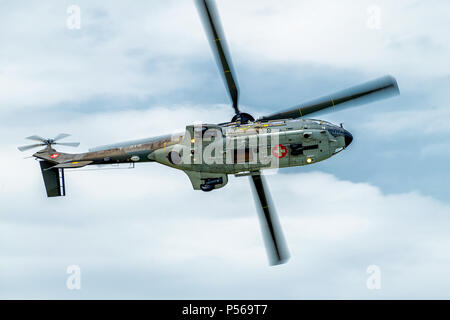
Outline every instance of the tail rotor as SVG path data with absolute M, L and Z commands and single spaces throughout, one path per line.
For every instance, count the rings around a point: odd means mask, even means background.
M 78 142 L 56 142 L 62 139 L 66 138 L 70 136 L 69 134 L 61 133 L 59 134 L 53 138 L 44 138 L 36 135 L 30 136 L 25 139 L 36 141 L 40 142 L 39 143 L 28 145 L 18 147 L 18 150 L 23 152 L 24 151 L 35 148 L 43 146 L 49 147 L 49 148 L 53 145 L 61 145 L 65 146 L 78 147 L 80 143 Z

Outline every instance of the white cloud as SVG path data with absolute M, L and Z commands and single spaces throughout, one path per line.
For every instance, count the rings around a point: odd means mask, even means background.
M 233 1 L 220 1 L 219 4 L 233 50 L 253 59 L 284 63 L 306 62 L 345 68 L 356 68 L 365 72 L 377 74 L 381 72 L 428 75 L 447 74 L 449 70 L 447 60 L 449 49 L 446 37 L 448 26 L 445 13 L 448 9 L 448 2 L 435 2 L 433 6 L 407 1 L 378 1 L 374 4 L 380 8 L 381 30 L 367 28 L 368 14 L 367 9 L 374 5 L 373 1 L 351 1 L 337 2 L 325 1 L 303 2 L 293 0 L 280 2 L 268 1 L 247 1 L 238 4 Z
M 100 6 L 87 2 L 81 3 L 81 30 L 68 30 L 65 23 L 67 18 L 66 7 L 61 3 L 55 2 L 44 4 L 31 4 L 27 7 L 14 6 L 2 15 L 2 22 L 9 27 L 3 29 L 3 45 L 0 54 L 0 103 L 3 109 L 14 107 L 46 107 L 68 101 L 76 103 L 92 98 L 107 96 L 111 99 L 123 97 L 142 98 L 153 95 L 169 92 L 174 89 L 187 86 L 196 81 L 182 59 L 192 59 L 192 49 L 182 41 L 187 28 L 191 30 L 192 24 L 184 21 L 183 17 L 189 17 L 195 21 L 195 9 L 188 15 L 181 13 L 185 8 L 181 2 L 178 6 L 164 6 L 162 13 L 158 3 L 142 2 L 141 6 L 145 3 L 147 10 L 139 9 L 139 5 L 131 7 L 120 2 L 110 3 L 106 6 Z M 171 31 L 167 24 L 170 17 L 175 18 L 177 22 L 173 24 L 179 33 L 178 39 L 171 39 Z M 166 33 L 161 32 L 162 24 L 168 29 Z
M 450 127 L 448 124 L 448 120 L 450 117 L 450 109 L 443 106 L 436 108 L 429 108 L 425 106 L 423 108 L 410 110 L 385 112 L 376 114 L 366 121 L 358 126 L 360 127 L 364 127 L 377 135 L 390 136 L 401 133 L 406 136 L 415 136 L 419 134 L 422 136 L 428 136 L 432 135 L 439 136 L 447 136 L 450 132 Z
M 376 187 L 339 180 L 328 174 L 318 173 L 269 176 L 269 181 L 293 257 L 287 265 L 276 268 L 268 268 L 247 179 L 232 179 L 226 189 L 210 194 L 192 191 L 186 176 L 168 168 L 149 165 L 145 170 L 71 173 L 67 175 L 68 195 L 65 199 L 45 199 L 40 179 L 28 178 L 34 183 L 24 181 L 22 191 L 28 202 L 18 202 L 17 193 L 2 193 L 3 202 L 9 202 L 2 211 L 2 277 L 9 277 L 8 286 L 2 286 L 1 295 L 7 298 L 18 286 L 23 289 L 20 296 L 27 297 L 50 290 L 50 297 L 71 297 L 63 288 L 51 292 L 50 285 L 61 277 L 65 263 L 78 263 L 85 269 L 85 273 L 94 272 L 85 282 L 84 297 L 99 297 L 105 288 L 98 270 L 109 270 L 114 281 L 108 285 L 111 297 L 192 297 L 191 289 L 184 287 L 185 280 L 178 283 L 164 275 L 166 269 L 196 283 L 196 287 L 209 287 L 206 291 L 195 291 L 194 295 L 205 298 L 249 298 L 253 297 L 278 298 L 317 298 L 378 297 L 365 288 L 365 268 L 370 264 L 380 265 L 384 277 L 381 298 L 435 297 L 446 298 L 445 292 L 428 290 L 423 296 L 418 293 L 426 277 L 431 284 L 448 283 L 445 277 L 450 261 L 446 253 L 449 205 L 415 193 L 383 195 Z M 176 293 L 169 295 L 160 292 L 149 283 L 123 294 L 122 289 L 131 274 L 140 279 L 160 277 L 161 285 L 176 288 Z M 37 289 L 32 283 L 22 283 L 22 277 L 36 277 L 33 272 L 45 269 L 51 270 Z M 262 277 L 267 277 L 268 281 L 263 291 L 255 290 Z
M 204 75 L 202 70 L 192 71 L 192 61 L 207 61 L 213 65 L 212 57 L 193 1 L 137 2 L 130 6 L 118 1 L 111 1 L 106 5 L 98 5 L 83 0 L 80 4 L 82 17 L 81 30 L 67 30 L 66 25 L 66 6 L 59 2 L 30 4 L 26 7 L 12 5 L 1 16 L 4 27 L 1 32 L 3 46 L 0 52 L 0 104 L 3 109 L 18 107 L 46 107 L 65 102 L 78 103 L 93 98 L 106 96 L 112 99 L 146 98 L 202 83 Z M 374 75 L 392 73 L 400 76 L 401 81 L 409 81 L 411 75 L 445 75 L 449 72 L 447 60 L 449 49 L 446 39 L 448 2 L 439 2 L 433 6 L 403 2 L 380 1 L 382 28 L 378 31 L 367 28 L 367 9 L 372 2 L 357 3 L 349 1 L 337 3 L 326 1 L 307 3 L 296 1 L 253 1 L 217 1 L 236 65 L 250 64 L 257 68 L 265 65 L 288 64 L 293 67 L 307 63 L 332 66 L 333 68 L 354 69 Z
M 196 120 L 219 122 L 228 120 L 232 113 L 229 106 L 157 106 L 147 111 L 100 112 L 88 115 L 61 110 L 51 114 L 49 107 L 66 102 L 71 104 L 103 96 L 126 101 L 130 97 L 142 99 L 201 82 L 202 71 L 188 68 L 191 62 L 202 60 L 214 63 L 193 3 L 174 1 L 148 3 L 143 1 L 130 6 L 123 2 L 109 2 L 105 7 L 82 1 L 82 30 L 78 33 L 65 29 L 66 6 L 61 4 L 31 4 L 26 8 L 12 6 L 2 14 L 0 61 L 0 103 L 2 112 L 25 106 L 28 113 L 1 126 L 0 164 L 3 169 L 0 178 L 0 284 L 0 296 L 7 298 L 121 298 L 448 298 L 448 252 L 449 204 L 415 192 L 387 194 L 374 185 L 340 180 L 332 175 L 317 172 L 305 174 L 281 174 L 267 177 L 288 240 L 292 258 L 288 264 L 274 268 L 268 267 L 247 178 L 231 178 L 228 187 L 209 194 L 193 191 L 185 174 L 157 164 L 142 165 L 133 170 L 87 171 L 67 173 L 68 197 L 61 199 L 46 199 L 38 164 L 32 160 L 24 160 L 15 147 L 25 143 L 22 137 L 33 134 L 52 136 L 60 132 L 73 133 L 72 140 L 82 141 L 82 151 L 91 146 L 183 130 L 185 125 Z M 346 3 L 283 1 L 263 1 L 218 1 L 219 8 L 236 65 L 243 63 L 262 65 L 315 63 L 370 73 L 399 72 L 408 85 L 416 82 L 413 73 L 424 77 L 448 74 L 448 42 L 442 40 L 448 28 L 446 1 L 433 5 L 381 2 L 382 30 L 377 31 L 365 29 L 366 3 Z M 413 134 L 447 134 L 447 111 L 440 109 L 432 113 L 416 111 L 387 114 L 360 124 L 376 134 L 394 134 L 415 130 Z M 81 293 L 65 289 L 66 266 L 80 263 L 83 276 Z M 366 289 L 366 267 L 372 264 L 380 265 L 382 273 L 382 291 L 375 292 Z M 427 153 L 445 148 L 445 142 L 430 148 Z M 38 114 L 30 107 L 45 109 Z
M 22 154 L 12 152 L 12 146 L 3 146 L 0 151 L 0 164 L 3 168 L 0 201 L 2 205 L 0 239 L 2 253 L 0 275 L 2 297 L 91 298 L 98 297 L 121 298 L 427 298 L 431 297 L 448 298 L 448 292 L 441 289 L 450 284 L 446 274 L 450 261 L 445 249 L 448 245 L 449 205 L 416 192 L 410 193 L 385 194 L 373 185 L 340 180 L 322 172 L 271 175 L 267 178 L 288 242 L 292 256 L 288 264 L 274 268 L 268 267 L 255 209 L 247 178 L 232 178 L 226 188 L 210 193 L 194 191 L 184 173 L 156 164 L 143 164 L 132 170 L 68 172 L 66 176 L 68 197 L 58 199 L 46 199 L 38 165 L 32 160 L 18 160 Z M 181 126 L 184 120 L 197 117 L 212 109 L 196 108 L 174 108 L 170 110 L 120 112 L 106 117 L 96 116 L 92 122 L 77 118 L 69 126 L 78 127 L 80 137 L 93 123 L 100 134 L 94 140 L 124 136 L 137 137 L 145 131 L 148 122 L 148 133 L 160 133 L 168 116 L 175 126 Z M 83 276 L 81 293 L 65 289 L 66 266 L 79 263 Z M 366 289 L 366 267 L 372 264 L 379 265 L 382 271 L 382 289 L 379 293 Z M 212 118 L 220 118 L 228 109 L 224 106 L 208 114 Z M 117 126 L 122 121 L 135 124 L 131 126 Z M 428 289 L 422 292 L 425 281 Z

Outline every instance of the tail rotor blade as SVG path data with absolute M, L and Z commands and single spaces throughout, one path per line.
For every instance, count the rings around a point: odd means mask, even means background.
M 46 139 L 36 135 L 34 135 L 26 138 L 30 140 L 40 141 L 42 143 L 23 146 L 18 147 L 19 151 L 24 151 L 37 147 L 43 146 L 47 146 L 47 148 L 51 148 L 52 146 L 56 144 L 61 145 L 75 147 L 77 147 L 81 144 L 78 142 L 71 142 L 59 143 L 55 141 L 71 136 L 69 134 L 61 133 L 54 138 L 52 139 Z
M 53 143 L 56 145 L 61 145 L 66 146 L 77 147 L 81 144 L 78 142 L 66 142 L 62 143 Z
M 54 136 L 53 141 L 57 141 L 65 138 L 70 136 L 70 134 L 61 133 L 59 134 L 55 137 Z
M 25 139 L 27 139 L 36 141 L 45 142 L 46 140 L 46 139 L 36 135 L 32 135 L 34 136 L 30 136 Z
M 34 145 L 30 145 L 22 146 L 18 147 L 18 150 L 22 152 L 30 149 L 46 145 L 44 144 L 32 144 Z
M 276 265 L 286 263 L 290 256 L 278 218 L 274 207 L 271 202 L 271 198 L 266 186 L 263 176 L 259 173 L 250 177 L 252 189 L 259 215 L 260 224 L 262 232 L 270 265 Z

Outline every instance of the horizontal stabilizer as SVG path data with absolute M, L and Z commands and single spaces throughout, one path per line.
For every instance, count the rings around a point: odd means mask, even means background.
M 64 169 L 73 168 L 80 168 L 90 164 L 94 162 L 92 161 L 82 161 L 76 162 L 78 161 L 75 161 L 71 162 L 61 163 L 50 168 L 48 169 L 61 168 L 66 168 Z

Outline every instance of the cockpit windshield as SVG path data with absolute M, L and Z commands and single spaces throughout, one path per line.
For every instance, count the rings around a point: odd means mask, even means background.
M 317 124 L 321 125 L 322 124 L 326 124 L 334 126 L 332 123 L 324 120 L 312 119 L 307 119 L 310 120 L 316 123 Z

